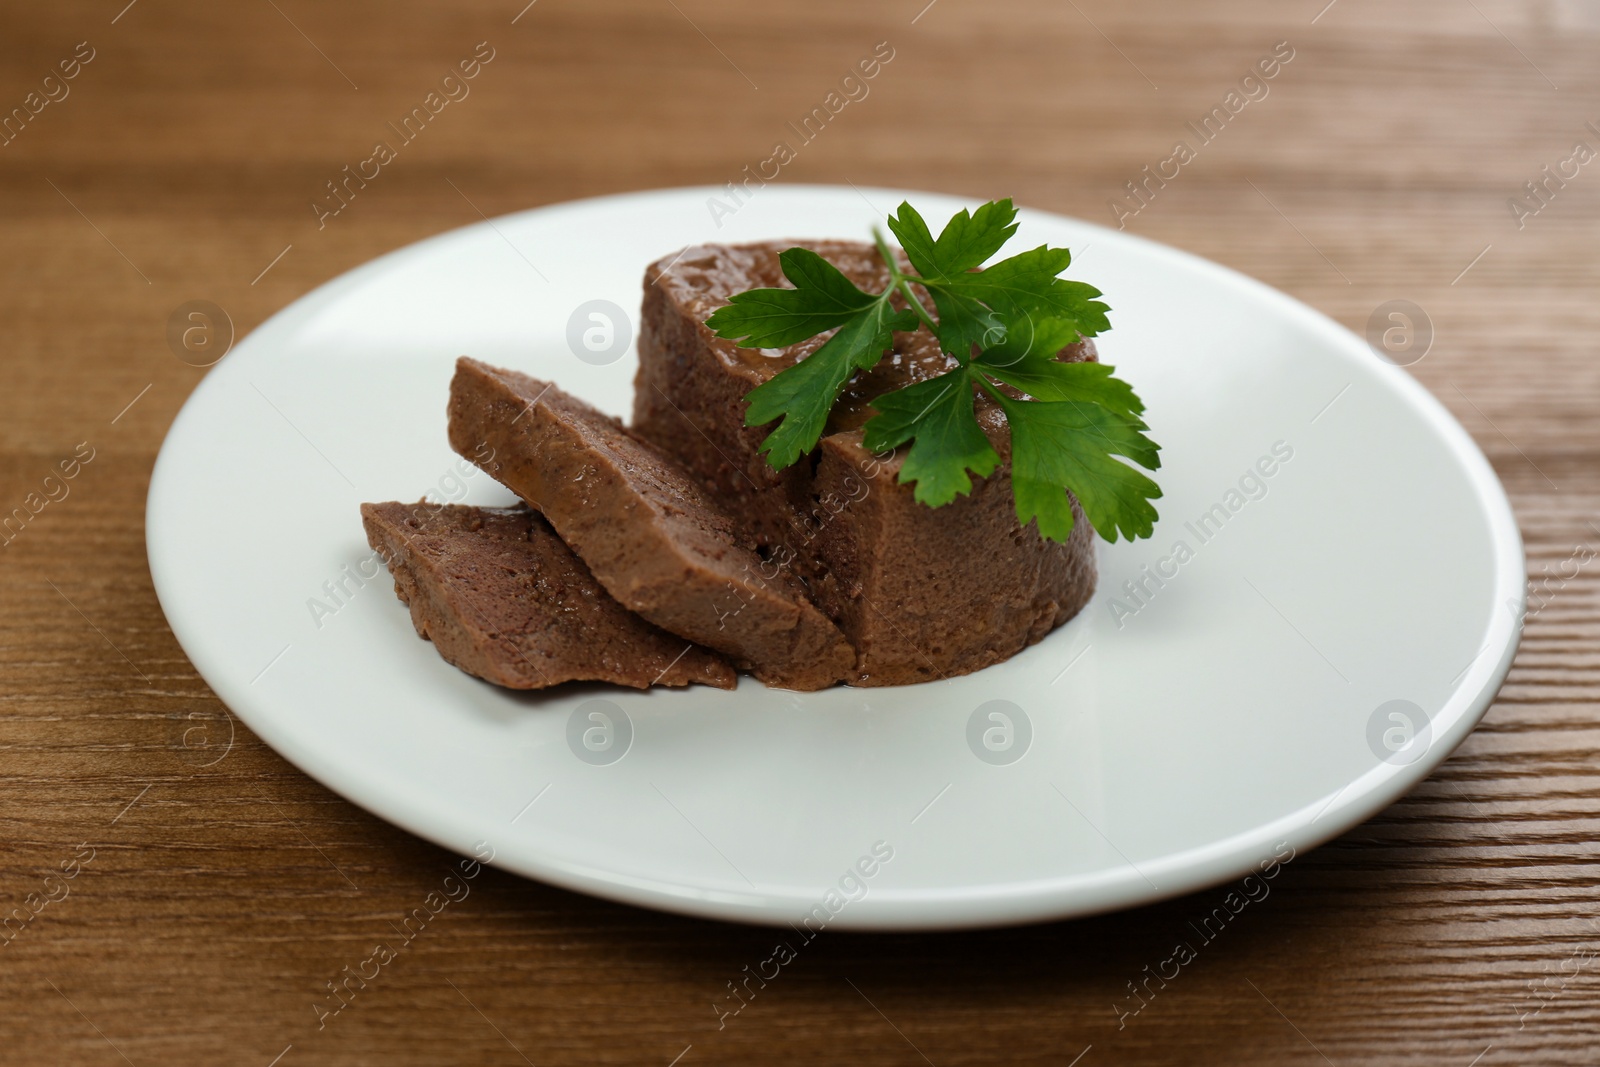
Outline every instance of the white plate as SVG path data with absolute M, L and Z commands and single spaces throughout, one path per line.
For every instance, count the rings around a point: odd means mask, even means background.
M 905 197 L 937 224 L 967 202 L 928 193 L 769 185 L 716 225 L 705 188 L 647 192 L 551 206 L 454 231 L 383 257 L 316 290 L 254 331 L 203 380 L 170 430 L 151 481 L 147 522 L 150 565 L 166 617 L 199 672 L 256 734 L 305 771 L 358 804 L 434 842 L 550 883 L 634 904 L 732 920 L 872 929 L 980 926 L 1073 916 L 1137 904 L 1235 878 L 1368 819 L 1422 779 L 1476 724 L 1511 665 L 1526 580 L 1519 536 L 1502 489 L 1475 444 L 1425 390 L 1333 321 L 1278 292 L 1213 263 L 1121 232 L 1028 210 L 1012 250 L 1049 242 L 1079 253 L 1070 274 L 1105 290 L 1115 326 L 1100 350 L 1145 397 L 1153 436 L 1163 444 L 1161 519 L 1152 540 L 1100 546 L 1101 590 L 1078 618 L 1008 663 L 941 684 L 789 694 L 743 678 L 738 689 L 636 692 L 593 685 L 520 696 L 465 676 L 418 639 L 386 576 L 373 579 L 356 505 L 433 493 L 488 504 L 511 499 L 484 474 L 463 478 L 445 439 L 445 401 L 454 358 L 463 353 L 545 377 L 615 414 L 630 411 L 633 349 L 608 364 L 568 341 L 569 318 L 591 299 L 621 305 L 635 333 L 643 266 L 693 241 L 862 235 Z M 1123 589 L 1148 566 L 1169 574 L 1140 607 Z M 1217 504 L 1237 507 L 1204 540 L 1188 526 Z M 1273 474 L 1240 482 L 1259 462 Z

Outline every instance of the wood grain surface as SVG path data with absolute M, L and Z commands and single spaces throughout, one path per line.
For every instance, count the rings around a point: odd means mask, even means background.
M 44 905 L 0 943 L 0 1063 L 9 1064 L 901 1064 L 1340 1064 L 1600 1064 L 1600 612 L 1594 563 L 1568 564 L 1599 545 L 1600 166 L 1567 165 L 1578 141 L 1599 148 L 1600 13 L 1595 0 L 1365 0 L 741 2 L 714 0 L 388 2 L 77 0 L 8 5 L 0 38 L 0 113 L 24 107 L 0 150 L 0 511 L 22 505 L 85 442 L 94 457 L 0 552 L 0 910 Z M 774 941 L 769 931 L 674 918 L 582 897 L 491 871 L 319 1031 L 328 985 L 440 882 L 453 857 L 343 802 L 230 722 L 165 625 L 144 560 L 143 504 L 154 457 L 169 423 L 203 374 L 168 345 L 168 317 L 187 300 L 218 303 L 241 335 L 299 295 L 380 253 L 493 214 L 600 193 L 734 179 L 884 40 L 894 60 L 787 168 L 780 181 L 897 185 L 992 197 L 1113 223 L 1115 200 L 1282 41 L 1294 57 L 1126 226 L 1263 278 L 1360 331 L 1385 300 L 1413 300 L 1433 323 L 1432 350 L 1410 369 L 1482 444 L 1512 497 L 1545 606 L 1530 618 L 1513 673 L 1480 729 L 1419 789 L 1379 817 L 1301 859 L 1134 1017 L 1113 1010 L 1222 890 L 1102 918 L 979 934 L 825 937 L 721 1029 L 712 1004 Z M 320 230 L 310 203 L 482 41 L 495 58 L 397 161 Z M 1519 217 L 1509 202 L 1567 167 Z M 74 79 L 44 82 L 82 50 Z M 32 114 L 29 93 L 59 96 Z

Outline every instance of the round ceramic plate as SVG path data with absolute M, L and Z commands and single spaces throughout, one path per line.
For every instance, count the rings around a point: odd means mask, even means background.
M 794 694 L 742 678 L 736 692 L 570 686 L 513 694 L 458 672 L 419 638 L 362 536 L 358 503 L 421 497 L 503 505 L 511 494 L 457 459 L 446 445 L 444 402 L 458 354 L 533 373 L 619 416 L 630 411 L 642 269 L 693 242 L 863 236 L 904 198 L 937 225 L 969 201 L 893 190 L 772 185 L 737 203 L 713 188 L 648 192 L 556 205 L 470 226 L 387 255 L 320 288 L 263 324 L 210 371 L 172 426 L 151 479 L 147 525 L 150 564 L 163 609 L 188 656 L 220 697 L 263 740 L 334 791 L 423 837 L 527 876 L 616 900 L 702 916 L 820 928 L 957 928 L 1050 919 L 1121 908 L 1261 872 L 1370 817 L 1421 780 L 1473 729 L 1507 672 L 1517 643 L 1525 577 L 1520 539 L 1502 489 L 1473 441 L 1409 375 L 1320 313 L 1229 269 L 1122 232 L 1026 210 L 1012 251 L 1048 242 L 1075 250 L 1071 275 L 1102 287 L 1114 312 L 1100 352 L 1146 398 L 1152 435 L 1164 446 L 1159 523 L 1151 540 L 1099 545 L 1100 589 L 1081 615 L 1007 663 L 938 684 Z

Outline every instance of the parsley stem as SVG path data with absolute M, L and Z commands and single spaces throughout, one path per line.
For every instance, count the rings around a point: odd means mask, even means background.
M 986 373 L 980 373 L 973 375 L 981 388 L 985 391 L 1004 409 L 1006 404 L 1013 399 L 1003 394 L 990 380 Z
M 921 303 L 914 294 L 909 282 L 901 275 L 897 280 L 897 284 L 907 300 L 911 308 L 930 332 L 937 336 L 938 325 L 929 315 Z
M 874 226 L 873 233 L 877 248 L 891 275 L 891 285 L 888 293 L 898 288 L 907 300 L 911 309 L 930 332 L 937 336 L 938 325 L 930 316 L 918 298 L 914 295 L 907 277 L 899 270 L 897 261 L 890 250 L 882 233 L 878 228 Z

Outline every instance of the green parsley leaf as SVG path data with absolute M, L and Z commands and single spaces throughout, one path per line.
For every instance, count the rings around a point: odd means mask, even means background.
M 796 247 L 780 253 L 780 266 L 795 288 L 761 288 L 738 294 L 709 317 L 706 323 L 717 336 L 741 342 L 744 347 L 783 347 L 796 344 L 843 324 L 882 297 L 862 292 L 831 264 L 811 250 Z
M 1076 497 L 1094 528 L 1108 541 L 1115 542 L 1119 532 L 1129 540 L 1150 536 L 1158 514 L 1149 500 L 1163 495 L 1156 483 L 1115 456 L 1123 456 L 1151 471 L 1160 468 L 1159 447 L 1141 432 L 1147 428 L 1142 421 L 1119 414 L 1099 404 L 1074 400 L 1051 402 L 1013 400 L 997 389 L 989 390 L 1004 411 L 1011 430 L 1011 476 L 1019 522 L 1036 521 L 1041 537 L 1065 542 L 1075 522 L 1067 490 Z
M 963 209 L 951 218 L 937 240 L 933 238 L 922 216 L 907 202 L 902 202 L 895 215 L 889 216 L 888 225 L 901 243 L 914 268 L 927 278 L 949 278 L 976 269 L 996 253 L 1017 230 L 1016 211 L 1010 199 L 983 204 L 974 215 Z
M 1113 376 L 1115 368 L 1098 362 L 1062 362 L 1055 357 L 1060 350 L 1078 339 L 1076 331 L 1066 320 L 1047 320 L 1036 330 L 1030 318 L 1010 330 L 1002 344 L 983 350 L 973 363 L 978 369 L 1040 401 L 1062 401 L 1073 400 L 1097 403 L 1126 416 L 1137 417 L 1143 413 L 1144 405 L 1128 383 Z
M 938 335 L 943 349 L 965 362 L 973 348 L 992 344 L 1004 336 L 1004 326 L 998 315 L 978 299 L 961 292 L 959 279 L 994 255 L 1016 230 L 1015 209 L 1009 199 L 983 205 L 971 216 L 964 208 L 952 218 L 935 241 L 922 217 L 907 201 L 901 204 L 896 214 L 887 219 L 890 229 L 900 241 L 938 310 Z
M 884 452 L 913 439 L 897 480 L 902 484 L 916 482 L 914 499 L 933 508 L 950 503 L 956 496 L 970 493 L 971 481 L 966 471 L 988 476 L 1000 463 L 1000 458 L 977 422 L 974 412 L 974 386 L 968 371 L 964 367 L 878 397 L 872 404 L 879 413 L 864 426 L 864 446 L 872 452 Z
M 939 316 L 939 327 L 937 333 L 942 349 L 964 363 L 969 360 L 973 349 L 991 345 L 1004 338 L 1006 331 L 1005 320 L 979 300 L 938 285 L 928 289 Z
M 1127 382 L 1114 377 L 1115 367 L 1095 362 L 1066 363 L 1053 360 L 1033 360 L 999 370 L 980 363 L 979 368 L 995 378 L 1022 391 L 1034 400 L 1048 402 L 1075 401 L 1099 404 L 1111 411 L 1129 418 L 1136 418 L 1143 413 L 1143 403 Z
M 971 475 L 990 476 L 1002 462 L 976 418 L 975 393 L 980 387 L 1000 405 L 1011 432 L 1011 476 L 1019 522 L 1035 522 L 1042 538 L 1065 542 L 1074 525 L 1072 497 L 1106 540 L 1149 536 L 1158 514 L 1150 501 L 1162 495 L 1156 483 L 1135 468 L 1159 469 L 1159 447 L 1144 434 L 1143 404 L 1131 387 L 1103 363 L 1059 361 L 1061 349 L 1111 328 L 1099 289 L 1059 276 L 1072 263 L 1069 250 L 1040 246 L 984 267 L 1017 230 L 1016 209 L 1008 199 L 954 215 L 937 237 L 908 202 L 887 220 L 915 275 L 875 232 L 890 283 L 878 294 L 863 292 L 817 254 L 796 247 L 779 258 L 793 289 L 760 289 L 736 295 L 706 321 L 717 334 L 748 347 L 784 347 L 837 330 L 820 348 L 748 394 L 747 426 L 781 421 L 761 446 L 773 468 L 782 469 L 816 446 L 841 389 L 857 372 L 875 366 L 897 331 L 927 327 L 960 365 L 940 376 L 889 392 L 871 401 L 876 413 L 864 426 L 864 444 L 875 452 L 909 445 L 898 476 L 919 502 L 937 508 L 972 490 Z M 929 298 L 938 314 L 936 321 L 923 304 Z
M 759 386 L 747 396 L 746 426 L 760 426 L 782 416 L 782 422 L 761 444 L 773 469 L 787 468 L 817 445 L 839 391 L 857 371 L 872 368 L 891 344 L 893 330 L 914 330 L 918 324 L 914 312 L 892 308 L 887 292 L 851 316 L 829 340 L 803 360 Z
M 1103 294 L 1093 286 L 1056 277 L 1071 263 L 1070 250 L 1041 246 L 1001 261 L 982 271 L 965 274 L 938 283 L 972 299 L 978 300 L 1010 318 L 1028 317 L 1061 319 L 1069 323 L 1083 336 L 1091 337 L 1110 328 L 1106 304 L 1095 299 Z
M 1061 350 L 1080 340 L 1081 336 L 1074 321 L 1033 314 L 1024 314 L 1004 327 L 1004 337 L 985 346 L 976 361 L 990 368 L 1004 368 L 1039 361 L 1054 361 Z

